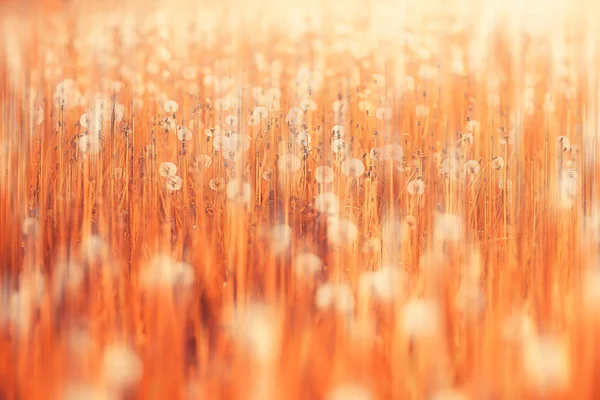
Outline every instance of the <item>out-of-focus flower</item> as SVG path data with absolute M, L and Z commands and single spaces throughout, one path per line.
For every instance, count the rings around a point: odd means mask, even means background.
M 172 288 L 178 285 L 182 285 L 183 287 L 187 287 L 193 283 L 195 279 L 194 269 L 189 264 L 182 262 L 175 262 L 172 258 L 165 254 L 159 253 L 150 260 L 140 271 L 140 283 L 142 287 L 149 289 L 154 289 L 163 287 Z
M 102 362 L 102 369 L 104 381 L 110 390 L 116 392 L 120 392 L 129 388 L 136 384 L 142 378 L 142 362 L 134 351 L 127 345 L 120 343 L 114 343 L 107 346 L 104 350 Z
M 401 311 L 401 317 L 400 321 L 402 330 L 407 337 L 421 339 L 419 338 L 427 339 L 439 333 L 440 327 L 440 314 L 438 304 L 430 300 L 416 299 L 418 300 L 412 300 L 405 305 Z
M 162 162 L 159 166 L 159 175 L 163 177 L 171 177 L 176 175 L 178 169 L 176 165 L 174 163 L 170 162 Z
M 407 191 L 411 196 L 415 196 L 415 195 L 419 196 L 424 194 L 425 188 L 425 183 L 421 180 L 419 179 L 415 179 L 417 180 L 410 181 L 407 185 Z
M 341 171 L 343 175 L 350 177 L 359 177 L 363 175 L 365 171 L 365 167 L 361 159 L 356 158 L 352 159 L 348 159 L 343 161 L 341 165 Z
M 358 236 L 358 229 L 355 224 L 351 221 L 347 219 L 342 219 L 337 217 L 333 217 L 328 221 L 327 232 L 327 236 L 330 243 L 336 246 L 348 246 L 353 244 L 356 240 Z
M 166 183 L 166 188 L 171 191 L 177 191 L 181 189 L 183 185 L 183 179 L 180 177 L 175 175 L 175 176 L 168 177 Z
M 232 179 L 227 183 L 226 190 L 226 195 L 229 200 L 233 202 L 239 202 L 243 204 L 249 203 L 251 199 L 251 187 L 249 183 L 245 182 L 240 179 Z
M 307 277 L 311 277 L 320 272 L 322 266 L 322 262 L 320 258 L 316 255 L 310 252 L 303 252 L 296 255 L 293 262 L 293 267 L 295 272 L 300 276 Z
M 285 173 L 290 173 L 298 171 L 302 166 L 302 161 L 297 155 L 293 154 L 285 154 L 279 157 L 277 165 L 280 172 Z
M 353 311 L 354 307 L 354 296 L 349 286 L 342 283 L 334 284 L 336 283 L 324 283 L 316 290 L 315 304 L 319 310 L 326 310 L 330 308 L 334 308 L 341 313 L 345 313 Z

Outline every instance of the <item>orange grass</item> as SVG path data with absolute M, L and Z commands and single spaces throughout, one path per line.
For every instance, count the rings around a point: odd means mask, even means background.
M 597 265 L 598 239 L 598 48 L 597 7 L 592 2 L 426 1 L 416 5 L 390 1 L 214 3 L 181 0 L 172 4 L 127 2 L 7 2 L 0 5 L 2 32 L 0 68 L 0 264 L 2 268 L 0 310 L 0 399 L 539 399 L 594 399 L 600 397 L 598 352 L 600 276 Z M 339 209 L 329 215 L 316 195 L 339 199 Z M 335 176 L 328 183 L 316 171 L 320 165 Z

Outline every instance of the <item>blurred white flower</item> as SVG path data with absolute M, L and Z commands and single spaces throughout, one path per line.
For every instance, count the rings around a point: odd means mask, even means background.
M 277 165 L 279 170 L 283 173 L 290 173 L 298 171 L 302 166 L 302 160 L 297 155 L 293 154 L 284 154 L 279 157 Z
M 286 224 L 279 224 L 272 227 L 269 233 L 270 248 L 273 253 L 278 254 L 282 253 L 288 250 L 291 244 L 293 232 L 290 226 Z
M 177 136 L 180 141 L 189 141 L 193 138 L 193 134 L 192 133 L 188 128 L 184 127 L 180 127 L 177 132 Z
M 383 151 L 381 155 L 384 160 L 399 162 L 403 161 L 404 156 L 403 152 L 403 148 L 398 144 L 389 144 L 384 146 L 381 150 Z
M 332 283 L 324 283 L 316 290 L 315 304 L 319 310 L 326 310 L 332 308 L 341 313 L 345 313 L 353 311 L 354 307 L 354 296 L 351 289 L 347 284 L 339 283 L 338 284 Z
M 463 222 L 461 217 L 457 215 L 441 213 L 436 213 L 434 220 L 434 240 L 441 241 L 447 240 L 457 242 L 463 238 Z
M 99 153 L 101 149 L 101 142 L 100 137 L 94 134 L 86 134 L 79 137 L 78 144 L 79 150 L 84 154 L 89 154 L 93 155 Z
M 323 166 L 318 166 L 315 170 L 315 179 L 318 183 L 322 184 L 326 184 L 330 183 L 334 180 L 335 176 L 335 172 L 334 171 L 331 167 L 322 165 Z
M 362 274 L 360 278 L 360 283 L 361 293 L 371 295 L 377 299 L 384 302 L 392 302 L 399 294 L 403 294 L 405 291 L 406 276 L 402 270 L 389 265 L 385 265 L 378 270 L 373 272 L 369 271 Z
M 251 192 L 251 185 L 247 182 L 240 179 L 232 179 L 227 183 L 226 188 L 226 195 L 228 199 L 233 202 L 241 202 L 242 204 L 246 204 L 250 202 L 252 193 Z
M 171 176 L 167 178 L 166 184 L 166 188 L 171 191 L 177 191 L 181 189 L 183 185 L 183 181 L 181 177 L 174 175 L 176 176 Z
M 407 191 L 411 196 L 415 196 L 415 195 L 419 196 L 424 194 L 425 188 L 425 184 L 422 180 L 418 179 L 410 181 L 407 185 Z
M 306 98 L 308 99 L 303 99 L 300 103 L 300 108 L 305 111 L 312 110 L 310 111 L 315 111 L 317 108 L 317 104 L 314 100 L 310 99 Z
M 173 113 L 177 112 L 179 108 L 179 104 L 174 100 L 167 100 L 166 102 L 165 100 L 163 107 L 165 112 L 169 113 Z
M 303 130 L 304 131 L 299 132 L 296 138 L 295 142 L 297 146 L 307 147 L 310 145 L 311 141 L 311 136 L 308 132 Z
M 212 178 L 209 182 L 209 188 L 214 191 L 219 191 L 224 189 L 225 187 L 225 181 L 222 177 L 218 177 L 216 178 Z
M 365 167 L 361 159 L 354 158 L 352 159 L 347 159 L 342 162 L 341 167 L 341 171 L 343 175 L 350 177 L 359 177 L 365 174 Z
M 539 337 L 535 336 L 526 340 L 522 348 L 523 365 L 526 376 L 533 387 L 539 390 L 554 390 L 566 388 L 570 380 L 570 362 L 567 345 L 562 341 L 553 337 Z
M 463 164 L 462 175 L 471 178 L 478 174 L 481 170 L 481 167 L 479 163 L 475 160 L 471 160 L 467 161 Z
M 322 262 L 320 258 L 316 255 L 312 253 L 308 252 L 303 252 L 296 255 L 293 262 L 293 267 L 296 273 L 300 276 L 307 277 L 311 277 L 320 272 L 322 266 Z
M 348 246 L 353 244 L 356 240 L 358 236 L 358 228 L 351 220 L 334 217 L 328 221 L 327 230 L 327 236 L 330 243 L 336 246 Z
M 176 165 L 174 163 L 170 162 L 162 162 L 159 166 L 159 175 L 163 177 L 171 177 L 176 175 L 178 169 Z
M 430 338 L 438 333 L 440 329 L 440 313 L 438 304 L 430 300 L 417 299 L 407 302 L 401 311 L 401 328 L 405 335 L 412 338 Z
M 331 192 L 325 192 L 320 194 L 315 197 L 315 209 L 321 213 L 330 215 L 334 215 L 338 213 L 340 209 L 340 202 L 338 197 L 335 193 Z
M 381 107 L 376 110 L 375 115 L 377 119 L 382 120 L 388 121 L 392 119 L 392 111 L 390 108 L 386 107 Z
M 243 311 L 235 310 L 231 324 L 231 328 L 234 336 L 254 358 L 254 360 L 260 363 L 269 363 L 276 360 L 280 356 L 279 348 L 281 337 L 281 324 L 277 311 L 273 308 L 263 304 L 255 303 L 244 307 Z
M 126 390 L 136 384 L 142 378 L 142 362 L 134 351 L 127 345 L 120 343 L 114 343 L 107 346 L 104 350 L 102 362 L 102 371 L 105 384 L 113 391 L 118 392 Z
M 342 139 L 333 139 L 331 143 L 331 149 L 333 153 L 340 154 L 345 154 L 348 149 L 346 145 L 346 142 Z
M 343 126 L 341 125 L 334 125 L 332 129 L 332 138 L 335 139 L 340 139 L 344 136 L 345 132 L 345 130 Z
M 236 126 L 238 123 L 238 117 L 235 115 L 231 114 L 226 116 L 224 121 L 225 125 L 230 126 Z
M 149 289 L 154 289 L 162 287 L 172 288 L 178 285 L 185 287 L 190 286 L 195 280 L 195 274 L 193 269 L 189 264 L 182 262 L 175 262 L 172 258 L 165 254 L 159 253 L 150 260 L 147 264 L 143 266 L 140 272 L 140 283 L 142 287 Z

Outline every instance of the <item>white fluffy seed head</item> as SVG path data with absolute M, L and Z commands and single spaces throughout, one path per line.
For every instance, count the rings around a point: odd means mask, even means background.
M 323 283 L 317 290 L 315 296 L 315 304 L 319 310 L 326 310 L 332 308 L 341 313 L 347 313 L 353 311 L 354 307 L 354 296 L 350 287 L 346 284 L 340 283 L 336 284 L 332 283 Z
M 249 183 L 244 181 L 240 179 L 232 179 L 227 183 L 225 192 L 228 200 L 234 202 L 238 202 L 242 204 L 248 204 L 251 199 L 251 187 Z
M 457 215 L 440 213 L 436 213 L 434 220 L 434 240 L 439 241 L 450 241 L 457 242 L 463 238 L 463 223 L 461 217 Z
M 315 205 L 315 209 L 319 212 L 323 214 L 330 215 L 335 215 L 339 212 L 340 208 L 340 204 L 339 197 L 335 193 L 331 192 L 325 192 L 316 196 L 314 201 Z
M 333 217 L 328 221 L 327 230 L 327 236 L 330 243 L 336 246 L 349 246 L 353 244 L 358 237 L 358 229 L 354 222 L 344 218 Z
M 302 164 L 302 160 L 298 156 L 294 154 L 285 154 L 280 156 L 277 163 L 279 171 L 283 173 L 292 173 L 297 171 L 301 168 Z
M 322 165 L 316 168 L 314 173 L 316 181 L 321 184 L 327 184 L 332 182 L 335 178 L 335 173 L 333 169 L 331 167 Z
M 321 271 L 322 265 L 322 261 L 318 256 L 313 253 L 309 252 L 303 252 L 296 255 L 293 262 L 293 268 L 298 276 L 307 277 L 311 277 L 315 275 Z
M 120 343 L 115 343 L 105 347 L 102 362 L 102 367 L 103 377 L 106 384 L 110 389 L 117 392 L 128 389 L 137 383 L 142 378 L 142 362 L 132 348 L 127 345 Z
M 288 250 L 292 242 L 293 233 L 291 227 L 286 224 L 279 224 L 272 227 L 270 231 L 269 236 L 270 248 L 272 252 L 276 254 L 280 254 Z
M 174 175 L 176 176 L 171 176 L 167 178 L 166 184 L 166 188 L 170 191 L 177 191 L 181 189 L 183 185 L 183 180 L 181 177 Z
M 418 179 L 410 181 L 407 185 L 407 192 L 412 196 L 419 196 L 424 194 L 425 188 L 425 184 L 422 180 Z
M 359 285 L 362 293 L 371 296 L 383 302 L 390 302 L 405 292 L 406 277 L 403 271 L 395 267 L 385 265 L 378 270 L 373 272 L 364 272 L 361 276 Z
M 181 287 L 186 288 L 192 285 L 195 280 L 194 268 L 187 263 L 174 261 L 171 257 L 165 254 L 159 253 L 152 258 L 142 269 L 140 273 L 140 283 L 143 288 L 148 289 L 152 289 Z
M 162 162 L 159 166 L 159 175 L 163 177 L 171 177 L 176 175 L 177 171 L 177 167 L 174 163 L 170 162 Z
M 361 159 L 355 158 L 353 159 L 348 159 L 343 161 L 341 165 L 341 170 L 342 174 L 348 177 L 359 177 L 365 174 L 365 167 Z
M 532 387 L 538 390 L 559 390 L 564 388 L 568 385 L 570 378 L 570 361 L 567 347 L 565 343 L 557 338 L 551 337 L 539 337 L 535 336 L 530 338 L 524 344 L 522 353 L 524 370 L 527 378 Z
M 178 111 L 179 107 L 179 104 L 174 100 L 168 100 L 164 102 L 163 107 L 164 111 L 169 113 L 173 113 Z
M 243 311 L 235 310 L 231 323 L 231 327 L 235 338 L 252 356 L 257 363 L 269 363 L 276 360 L 279 355 L 279 348 L 281 337 L 281 327 L 280 318 L 276 309 L 256 302 L 245 307 Z
M 417 299 L 409 302 L 403 307 L 400 321 L 402 331 L 407 337 L 421 339 L 428 339 L 438 334 L 440 329 L 440 314 L 438 304 L 430 300 Z

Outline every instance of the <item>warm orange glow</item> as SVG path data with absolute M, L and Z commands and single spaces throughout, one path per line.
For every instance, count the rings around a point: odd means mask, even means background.
M 277 1 L 39 1 L 0 4 L 0 399 L 299 399 L 355 400 L 380 399 L 596 399 L 600 392 L 599 312 L 600 308 L 598 162 L 600 3 L 590 0 Z

